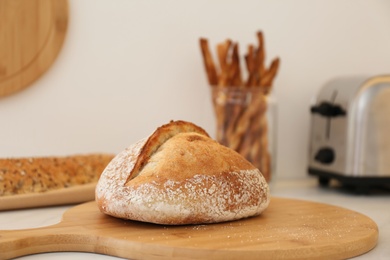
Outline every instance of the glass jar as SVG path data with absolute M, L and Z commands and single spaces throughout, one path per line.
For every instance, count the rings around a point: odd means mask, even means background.
M 275 159 L 276 144 L 275 140 L 276 122 L 275 118 L 276 114 L 276 109 L 275 102 L 266 95 L 260 87 L 225 87 L 211 86 L 212 96 L 212 101 L 215 113 L 216 125 L 216 140 L 220 143 L 238 152 L 260 170 L 267 181 L 271 181 L 271 174 L 275 169 Z

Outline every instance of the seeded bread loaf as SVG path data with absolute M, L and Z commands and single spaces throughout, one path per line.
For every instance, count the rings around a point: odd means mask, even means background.
M 109 164 L 102 174 L 96 188 L 96 199 L 99 209 L 104 213 L 115 217 L 153 223 L 175 225 L 223 222 L 258 215 L 267 208 L 270 198 L 268 185 L 259 170 L 238 153 L 212 140 L 203 129 L 191 123 L 180 121 L 176 121 L 160 127 L 149 137 L 136 143 L 117 155 Z
M 0 159 L 0 196 L 4 196 L 33 193 L 38 193 L 90 183 L 97 182 L 104 169 L 114 156 L 110 154 L 89 154 L 87 155 L 79 155 L 60 157 L 44 157 L 16 158 Z

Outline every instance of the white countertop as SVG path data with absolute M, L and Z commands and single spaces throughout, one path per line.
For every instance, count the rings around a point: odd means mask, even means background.
M 354 259 L 390 259 L 390 191 L 380 191 L 367 195 L 359 195 L 346 191 L 335 185 L 328 188 L 322 188 L 317 185 L 317 179 L 313 178 L 308 178 L 299 180 L 276 180 L 271 183 L 271 195 L 281 197 L 302 199 L 330 204 L 342 207 L 359 212 L 369 217 L 376 222 L 379 228 L 379 237 L 377 246 L 369 252 Z M 29 228 L 40 227 L 55 224 L 59 222 L 64 211 L 73 206 L 61 206 L 59 207 L 52 207 L 35 209 L 8 211 L 0 212 L 0 230 L 24 229 Z M 62 253 L 48 253 L 28 256 L 19 258 L 20 259 L 119 259 L 119 258 L 96 254 L 70 252 L 68 253 L 60 252 Z

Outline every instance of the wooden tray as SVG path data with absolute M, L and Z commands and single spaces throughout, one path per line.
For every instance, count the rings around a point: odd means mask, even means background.
M 4 259 L 42 252 L 73 251 L 92 252 L 133 259 L 286 259 L 341 259 L 356 256 L 364 253 L 376 246 L 378 235 L 377 225 L 369 218 L 359 213 L 339 207 L 318 203 L 299 200 L 279 198 L 272 198 L 269 208 L 260 216 L 237 221 L 216 224 L 177 226 L 167 226 L 123 220 L 104 215 L 98 210 L 95 202 L 90 202 L 74 207 L 66 212 L 61 223 L 47 227 L 27 230 L 5 231 L 0 231 L 0 259 Z
M 90 201 L 95 199 L 95 190 L 97 182 L 92 183 L 54 190 L 38 193 L 31 193 L 16 195 L 4 196 L 0 196 L 0 211 L 8 210 L 23 209 L 29 208 L 51 206 L 57 205 L 74 204 Z

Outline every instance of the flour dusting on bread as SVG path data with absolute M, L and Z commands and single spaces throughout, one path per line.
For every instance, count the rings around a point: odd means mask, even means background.
M 234 151 L 219 144 L 210 138 L 204 130 L 190 123 L 176 120 L 158 129 L 148 138 L 142 140 L 129 147 L 117 155 L 102 173 L 96 189 L 96 199 L 101 212 L 121 218 L 163 224 L 177 225 L 184 224 L 212 223 L 239 219 L 260 214 L 269 205 L 269 187 L 259 170 Z M 140 159 L 144 160 L 141 167 L 134 169 Z M 165 138 L 159 138 L 161 134 Z

